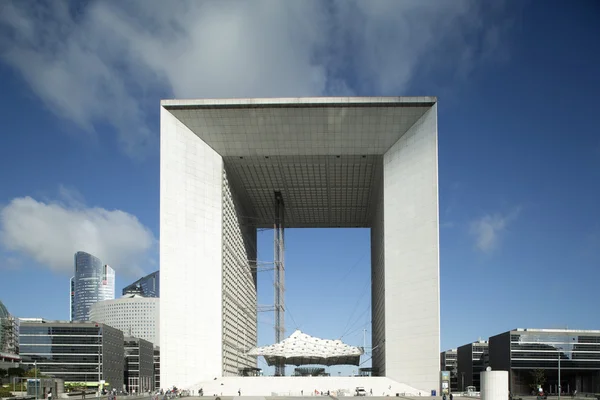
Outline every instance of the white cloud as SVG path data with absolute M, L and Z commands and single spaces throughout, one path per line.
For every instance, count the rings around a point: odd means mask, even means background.
M 507 228 L 509 224 L 517 218 L 520 212 L 520 208 L 516 208 L 507 214 L 488 214 L 470 223 L 470 233 L 474 236 L 476 247 L 482 251 L 488 253 L 494 250 L 498 247 L 502 234 Z
M 121 147 L 130 155 L 139 155 L 156 145 L 156 130 L 147 117 L 157 109 L 159 97 L 252 97 L 369 94 L 406 94 L 417 74 L 442 68 L 453 76 L 464 77 L 491 54 L 499 54 L 507 20 L 495 9 L 492 16 L 483 13 L 480 2 L 463 0 L 449 2 L 356 0 L 312 1 L 225 1 L 213 2 L 187 1 L 169 2 L 148 0 L 135 2 L 4 2 L 0 14 L 0 58 L 19 72 L 34 92 L 52 112 L 90 133 L 99 124 L 110 124 L 116 129 Z
M 95 255 L 114 268 L 119 273 L 130 275 L 139 275 L 150 261 L 150 252 L 155 246 L 156 242 L 152 233 L 135 216 L 119 210 L 108 210 L 101 208 L 87 208 L 82 203 L 69 200 L 79 197 L 61 187 L 61 195 L 67 202 L 42 202 L 29 197 L 16 198 L 0 210 L 0 242 L 7 251 L 30 257 L 43 266 L 59 272 L 73 272 L 73 256 L 76 251 L 82 250 Z

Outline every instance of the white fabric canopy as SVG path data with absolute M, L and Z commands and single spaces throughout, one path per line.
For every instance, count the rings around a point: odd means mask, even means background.
M 281 342 L 272 345 L 254 348 L 248 352 L 248 355 L 264 357 L 268 365 L 276 365 L 282 361 L 286 364 L 291 365 L 309 365 L 313 364 L 322 365 L 359 365 L 360 361 L 360 357 L 364 352 L 362 348 L 348 345 L 339 340 L 331 340 L 316 338 L 296 330 L 291 336 Z

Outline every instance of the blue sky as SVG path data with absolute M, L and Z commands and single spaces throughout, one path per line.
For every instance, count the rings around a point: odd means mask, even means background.
M 600 261 L 600 134 L 595 118 L 600 90 L 599 3 L 591 1 L 553 3 L 553 8 L 539 2 L 500 2 L 485 6 L 477 2 L 255 2 L 252 7 L 241 2 L 176 3 L 167 7 L 159 2 L 119 3 L 78 2 L 45 4 L 7 1 L 0 16 L 0 258 L 0 298 L 14 315 L 68 319 L 68 287 L 74 250 L 89 250 L 116 268 L 117 289 L 158 266 L 159 202 L 159 99 L 178 97 L 251 97 L 345 95 L 434 95 L 439 97 L 439 150 L 441 294 L 441 345 L 444 350 L 517 327 L 566 327 L 600 330 L 597 301 Z M 369 231 L 357 230 L 290 230 L 287 235 L 287 330 L 298 327 L 310 334 L 362 344 L 363 328 L 370 334 L 369 290 Z M 260 343 L 268 343 L 273 335 L 271 315 L 260 315 Z M 260 281 L 260 303 L 272 302 L 271 277 L 263 271 Z M 272 259 L 271 231 L 259 236 L 259 258 Z

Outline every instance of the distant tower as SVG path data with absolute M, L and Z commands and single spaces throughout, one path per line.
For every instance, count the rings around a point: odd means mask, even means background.
M 72 322 L 74 315 L 74 311 L 75 285 L 75 278 L 73 275 L 70 280 L 70 319 Z
M 73 279 L 74 290 L 72 310 L 72 320 L 81 321 L 88 321 L 91 305 L 99 301 L 115 299 L 115 272 L 109 265 L 103 265 L 100 259 L 90 254 L 80 251 L 75 254 L 75 275 Z
M 130 294 L 138 294 L 142 295 L 146 297 L 160 297 L 160 274 L 158 270 L 154 272 L 141 278 L 129 285 L 124 288 L 122 292 L 123 295 Z

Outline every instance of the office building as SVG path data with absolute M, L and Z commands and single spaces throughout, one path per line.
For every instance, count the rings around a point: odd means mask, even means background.
M 106 300 L 110 300 L 115 298 L 115 273 L 113 269 L 107 265 L 103 265 L 100 259 L 90 254 L 80 251 L 75 254 L 75 264 L 74 289 L 72 311 L 72 320 L 77 321 L 88 321 L 91 307 L 95 302 Z
M 126 391 L 131 394 L 136 393 L 136 394 L 143 393 L 154 390 L 155 386 L 154 381 L 154 349 L 153 344 L 145 340 L 133 337 L 124 337 L 125 364 L 125 375 L 124 380 L 126 387 Z
M 479 341 L 458 347 L 457 352 L 457 383 L 460 391 L 467 391 L 467 387 L 474 387 L 474 391 L 479 391 L 481 387 L 480 373 L 485 370 L 489 363 L 488 342 L 480 339 Z
M 122 292 L 123 295 L 129 294 L 133 293 L 140 294 L 146 297 L 160 297 L 160 275 L 159 271 L 156 271 L 144 277 L 143 277 L 129 285 L 124 288 Z
M 557 393 L 560 385 L 562 393 L 573 393 L 574 389 L 581 393 L 600 393 L 600 330 L 546 329 L 523 329 L 519 328 L 496 335 L 489 338 L 489 346 L 490 366 L 495 370 L 504 370 L 509 371 L 509 378 L 510 390 L 515 394 L 528 394 L 540 383 L 545 392 L 553 394 Z
M 119 390 L 123 387 L 124 367 L 124 336 L 122 332 L 107 325 L 93 322 L 70 321 L 53 321 L 26 319 L 21 319 L 19 336 L 21 353 L 23 364 L 30 368 L 35 362 L 40 372 L 51 377 L 62 379 L 66 382 L 85 382 L 87 386 L 95 388 L 103 381 L 110 387 Z
M 457 349 L 450 349 L 440 353 L 440 365 L 441 371 L 448 371 L 450 374 L 450 392 L 454 393 L 459 391 L 458 378 L 458 370 Z
M 12 316 L 8 311 L 4 304 L 0 300 L 0 368 L 5 369 L 18 367 L 20 359 L 19 354 L 19 347 L 18 336 L 19 328 L 18 319 Z
M 160 383 L 160 349 L 158 346 L 154 346 L 154 377 L 155 389 L 157 390 L 161 388 Z
M 165 100 L 161 101 L 160 220 L 161 315 L 161 351 L 161 382 L 184 387 L 223 376 L 239 375 L 238 365 L 256 366 L 256 359 L 247 355 L 245 345 L 257 345 L 256 258 L 257 229 L 276 226 L 279 233 L 275 245 L 283 249 L 283 228 L 312 227 L 359 227 L 371 229 L 372 363 L 374 375 L 384 376 L 428 393 L 439 388 L 440 368 L 438 216 L 437 99 L 433 97 L 411 97 Z M 283 250 L 277 250 L 278 288 L 283 288 Z M 285 338 L 283 313 L 278 312 L 275 342 Z M 201 309 L 203 318 L 193 317 Z M 284 309 L 280 301 L 275 310 Z
M 75 296 L 75 278 L 73 275 L 70 280 L 70 314 L 69 318 L 72 322 L 75 312 L 74 313 Z
M 134 294 L 128 294 L 118 299 L 101 301 L 93 304 L 90 310 L 90 320 L 106 324 L 111 326 L 120 330 L 127 336 L 137 337 L 148 341 L 155 345 L 159 345 L 160 335 L 160 308 L 159 310 L 160 298 L 146 297 Z

